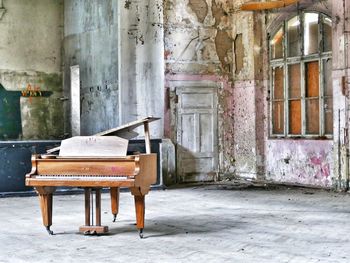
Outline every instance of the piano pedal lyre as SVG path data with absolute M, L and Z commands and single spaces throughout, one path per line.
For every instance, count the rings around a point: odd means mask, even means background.
M 79 228 L 79 232 L 83 233 L 85 235 L 94 235 L 103 234 L 108 232 L 108 226 L 101 226 L 101 189 L 99 188 L 93 189 L 89 188 L 85 188 L 85 225 Z M 95 192 L 95 202 L 96 212 L 95 210 L 96 218 L 96 223 L 94 226 L 94 221 L 93 196 L 92 190 L 96 191 Z

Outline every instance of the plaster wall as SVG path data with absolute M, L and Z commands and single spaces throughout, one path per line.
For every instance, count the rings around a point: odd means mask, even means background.
M 124 123 L 148 116 L 152 116 L 161 117 L 161 120 L 150 124 L 151 137 L 156 138 L 162 138 L 164 133 L 164 42 L 163 6 L 162 1 L 158 0 L 143 1 L 135 0 L 120 2 L 120 105 L 120 122 Z
M 306 140 L 298 139 L 273 139 L 268 137 L 269 122 L 269 118 L 265 118 L 266 122 L 264 130 L 266 131 L 264 136 L 256 137 L 261 144 L 261 137 L 264 144 L 264 156 L 265 170 L 263 179 L 276 182 L 309 185 L 328 188 L 336 186 L 338 179 L 339 160 L 344 163 L 343 170 L 345 170 L 345 165 L 346 161 L 341 161 L 343 159 L 341 151 L 338 153 L 338 145 L 342 148 L 344 148 L 338 139 L 340 136 L 344 142 L 344 127 L 346 126 L 344 120 L 344 108 L 344 96 L 340 94 L 340 77 L 333 73 L 333 122 L 334 126 L 333 133 L 333 139 Z M 337 21 L 337 17 L 332 14 L 332 5 L 335 6 L 335 1 L 313 1 L 305 0 L 300 2 L 298 6 L 294 5 L 279 10 L 266 13 L 262 24 L 266 29 L 266 33 L 273 34 L 281 24 L 283 20 L 287 19 L 297 14 L 298 9 L 306 11 L 315 11 L 324 13 L 332 17 L 332 21 Z M 268 98 L 271 96 L 267 92 L 269 89 L 268 59 L 266 50 L 265 55 L 260 57 L 263 64 L 263 77 L 265 81 L 266 92 L 264 97 Z M 333 63 L 338 60 L 339 52 L 334 48 L 334 44 L 339 46 L 339 39 L 333 31 Z M 268 100 L 259 102 L 265 105 L 266 116 L 268 116 Z M 343 6 L 343 1 L 338 1 L 337 6 Z M 268 44 L 265 39 L 265 49 Z M 263 34 L 262 38 L 267 38 Z M 333 29 L 336 29 L 335 23 Z M 257 107 L 260 104 L 256 102 Z
M 7 92 L 18 92 L 22 95 L 19 99 L 18 105 L 12 105 L 13 110 L 19 106 L 20 117 L 10 121 L 18 121 L 21 129 L 17 138 L 7 138 L 10 139 L 22 139 L 26 140 L 37 139 L 50 139 L 59 138 L 63 136 L 62 102 L 59 98 L 62 96 L 61 53 L 61 46 L 63 23 L 63 1 L 37 0 L 29 0 L 27 1 L 15 0 L 3 1 L 5 12 L 0 20 L 0 83 Z M 27 98 L 30 96 L 21 94 L 21 92 L 27 89 L 29 84 L 33 89 L 35 87 L 41 92 L 36 94 L 37 98 Z M 6 94 L 2 99 L 1 103 L 6 103 Z M 47 96 L 42 96 L 45 91 Z M 2 137 L 6 139 L 6 134 Z
M 278 182 L 316 186 L 328 188 L 333 186 L 332 178 L 333 172 L 332 172 L 334 163 L 333 158 L 333 140 L 277 140 L 268 140 L 266 148 L 266 179 L 271 181 Z
M 256 116 L 255 109 L 255 81 L 248 81 L 235 82 L 233 97 L 234 99 L 234 142 L 235 140 L 234 149 L 235 166 L 236 168 L 235 174 L 242 177 L 255 178 L 257 169 L 256 164 L 257 155 L 256 146 L 257 141 L 255 129 Z
M 176 103 L 176 97 L 171 89 L 171 82 L 176 81 L 181 87 L 181 82 L 194 82 L 202 83 L 208 81 L 218 83 L 218 121 L 219 163 L 220 174 L 230 175 L 234 172 L 235 162 L 233 153 L 234 149 L 233 132 L 234 122 L 233 120 L 234 112 L 232 80 L 233 60 L 233 49 L 232 22 L 233 2 L 219 0 L 217 1 L 205 0 L 196 1 L 188 0 L 168 0 L 164 2 L 164 52 L 166 79 L 165 102 L 165 136 L 170 137 L 176 144 L 176 130 L 175 123 L 176 113 L 171 106 Z
M 118 0 L 113 0 L 95 1 L 91 0 L 87 1 L 83 0 L 65 0 L 64 5 L 64 84 L 65 94 L 69 98 L 70 90 L 70 66 L 79 65 L 80 69 L 80 77 L 81 85 L 80 89 L 81 113 L 81 135 L 89 135 L 118 126 L 119 122 L 119 108 L 118 63 L 119 59 L 118 52 Z M 65 115 L 68 123 L 70 119 L 70 112 L 67 110 Z M 70 126 L 67 126 L 65 131 L 70 132 Z
M 334 131 L 334 149 L 333 157 L 335 161 L 334 171 L 335 177 L 335 187 L 338 189 L 349 189 L 349 105 L 349 94 L 350 87 L 349 83 L 350 69 L 350 59 L 349 46 L 350 38 L 349 34 L 350 30 L 350 23 L 349 16 L 350 5 L 349 1 L 337 0 L 333 2 L 332 14 L 333 20 L 333 40 L 332 44 L 333 54 L 333 75 L 332 73 L 333 82 L 334 110 L 333 108 Z

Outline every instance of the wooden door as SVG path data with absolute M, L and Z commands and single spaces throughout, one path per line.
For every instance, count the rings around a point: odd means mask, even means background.
M 217 87 L 180 87 L 176 89 L 177 101 L 177 173 L 180 182 L 187 182 L 210 181 L 215 180 L 217 176 L 218 168 L 217 125 Z

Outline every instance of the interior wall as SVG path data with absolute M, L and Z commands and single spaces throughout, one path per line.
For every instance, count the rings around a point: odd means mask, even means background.
M 26 1 L 16 0 L 4 1 L 5 12 L 0 20 L 0 97 L 1 101 L 0 114 L 0 139 L 4 140 L 19 139 L 27 140 L 38 139 L 55 139 L 64 136 L 62 113 L 62 95 L 61 50 L 63 22 L 63 1 L 39 0 L 30 0 Z
M 338 93 L 339 85 L 333 84 L 333 95 L 334 99 L 333 110 L 334 115 L 333 118 L 334 122 L 333 136 L 334 140 L 330 139 L 303 139 L 297 138 L 279 139 L 269 138 L 268 126 L 266 129 L 266 136 L 264 140 L 265 148 L 265 164 L 266 180 L 277 182 L 296 184 L 313 186 L 329 188 L 334 187 L 337 180 L 338 174 L 336 167 L 339 159 L 337 155 L 336 144 L 334 141 L 337 136 L 338 116 L 336 113 L 340 104 L 336 101 L 340 98 Z M 307 11 L 317 11 L 329 15 L 335 23 L 336 19 L 332 14 L 332 5 L 331 1 L 321 3 L 317 1 L 301 0 L 299 6 L 293 5 L 278 12 L 270 12 L 266 17 L 266 32 L 272 34 L 274 33 L 284 20 L 296 15 L 299 11 L 296 9 Z M 264 65 L 264 78 L 269 81 L 269 73 L 268 75 L 269 66 L 267 56 Z M 333 43 L 337 43 L 340 40 L 333 37 Z M 266 90 L 269 90 L 268 81 L 266 81 Z M 333 48 L 333 62 L 334 60 L 334 55 L 337 51 Z M 265 101 L 266 107 L 268 110 L 268 101 Z M 271 122 L 269 117 L 266 122 Z M 266 98 L 270 95 L 266 93 Z
M 69 97 L 70 91 L 70 66 L 79 65 L 80 69 L 80 75 L 81 131 L 81 135 L 89 135 L 118 126 L 119 124 L 119 87 L 118 83 L 119 79 L 118 66 L 119 61 L 118 48 L 118 0 L 105 0 L 101 1 L 87 0 L 64 0 L 64 87 L 66 96 Z M 70 118 L 69 107 L 68 106 L 65 115 L 68 124 Z M 67 124 L 66 131 L 70 133 L 70 126 Z
M 335 154 L 335 143 L 331 140 L 274 140 L 269 138 L 269 106 L 267 98 L 269 97 L 268 34 L 276 24 L 280 24 L 284 18 L 297 13 L 297 9 L 318 11 L 331 15 L 332 11 L 332 3 L 307 0 L 300 1 L 299 5 L 293 5 L 286 8 L 273 10 L 269 12 L 244 12 L 239 10 L 242 1 L 227 2 L 218 0 L 212 1 L 195 1 L 187 0 L 175 1 L 167 0 L 164 5 L 165 29 L 165 54 L 167 87 L 171 87 L 171 81 L 214 80 L 224 83 L 224 88 L 219 90 L 219 127 L 220 171 L 224 178 L 234 176 L 281 182 L 327 187 L 331 187 L 334 183 L 337 173 L 334 169 L 338 158 Z M 176 130 L 174 125 L 176 116 L 171 108 L 165 104 L 165 134 L 176 142 Z M 172 93 L 171 89 L 167 89 L 165 101 L 176 101 L 176 96 Z M 339 84 L 335 83 L 334 88 L 334 97 L 338 96 Z M 333 43 L 343 43 L 338 37 Z M 333 14 L 333 21 L 337 20 Z M 334 128 L 335 134 L 338 129 Z M 340 1 L 339 5 L 344 6 Z
M 163 38 L 164 34 L 163 13 L 163 1 L 159 0 L 142 1 L 134 0 L 130 0 L 120 2 L 120 93 L 120 122 L 125 123 L 149 116 L 161 117 L 161 120 L 150 124 L 151 138 L 162 138 L 164 133 L 164 50 L 164 45 Z
M 217 83 L 218 87 L 218 131 L 219 167 L 220 175 L 224 175 L 231 176 L 235 170 L 234 143 L 233 139 L 234 135 L 234 106 L 233 101 L 234 91 L 232 85 L 233 59 L 233 45 L 234 37 L 232 34 L 234 1 L 229 1 L 219 0 L 215 1 L 207 0 L 194 1 L 188 0 L 166 0 L 164 3 L 164 51 L 166 82 L 165 87 L 165 136 L 171 138 L 176 144 L 176 114 L 170 106 L 176 104 L 176 98 L 172 83 L 176 82 L 178 86 L 189 86 L 185 83 L 197 82 L 195 83 Z

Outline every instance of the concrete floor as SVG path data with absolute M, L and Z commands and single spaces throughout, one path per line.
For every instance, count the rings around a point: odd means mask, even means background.
M 54 196 L 53 230 L 57 235 L 49 236 L 42 225 L 38 201 L 36 197 L 0 198 L 0 262 L 167 262 L 298 262 L 350 262 L 350 195 L 307 189 L 290 189 L 286 188 L 271 190 L 255 189 L 230 189 L 231 187 L 207 186 L 181 189 L 151 191 L 146 200 L 146 216 L 145 239 L 140 239 L 134 225 L 134 214 L 133 199 L 129 192 L 121 193 L 120 213 L 116 223 L 112 223 L 109 207 L 109 196 L 104 193 L 102 198 L 103 206 L 102 222 L 109 226 L 111 234 L 103 236 L 85 236 L 77 233 L 78 227 L 84 222 L 83 195 Z

